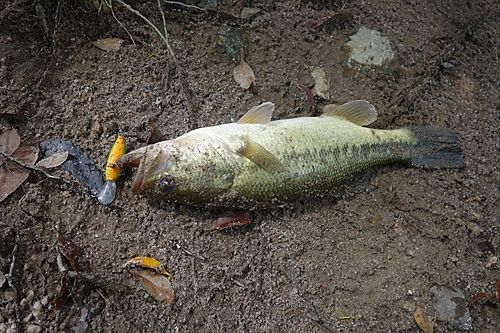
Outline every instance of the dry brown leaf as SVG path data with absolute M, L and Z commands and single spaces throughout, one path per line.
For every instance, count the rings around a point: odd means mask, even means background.
M 36 165 L 38 167 L 48 169 L 57 167 L 64 163 L 67 159 L 68 158 L 68 154 L 67 150 L 62 152 L 58 152 L 51 155 L 37 162 Z
M 0 151 L 5 154 L 10 156 L 14 159 L 19 161 L 32 167 L 38 156 L 38 148 L 30 146 L 26 144 L 20 144 L 20 138 L 15 129 L 8 131 L 0 136 Z M 2 201 L 17 189 L 29 176 L 30 171 L 12 162 L 0 157 L 0 202 Z
M 248 89 L 257 83 L 256 82 L 256 81 L 254 73 L 250 66 L 245 62 L 243 58 L 241 58 L 239 65 L 236 66 L 233 70 L 233 76 L 235 81 L 244 89 Z
M 15 129 L 14 129 L 7 131 L 1 135 L 0 136 L 0 152 L 2 152 L 8 155 L 11 155 L 19 146 L 21 142 L 20 137 Z M 4 158 L 0 157 L 0 167 L 5 162 Z
M 139 280 L 146 291 L 154 298 L 158 301 L 168 304 L 173 303 L 175 295 L 173 290 L 169 279 L 163 275 L 156 273 L 152 271 L 132 271 L 132 274 Z
M 94 42 L 93 41 L 93 45 L 102 50 L 105 51 L 117 52 L 121 47 L 121 46 L 124 41 L 124 40 L 119 38 L 111 37 L 112 38 L 107 38 L 98 40 Z
M 36 161 L 38 157 L 38 148 L 33 146 L 28 145 L 24 143 L 22 143 L 11 156 L 15 159 L 29 166 L 33 166 Z
M 414 314 L 414 319 L 417 324 L 422 331 L 426 333 L 433 333 L 435 322 L 435 318 L 427 318 L 424 313 L 422 308 L 417 303 L 416 308 Z
M 29 176 L 29 171 L 21 167 L 10 162 L 6 162 L 5 164 L 0 167 L 0 202 L 6 198 L 18 188 Z
M 61 254 L 67 259 L 71 266 L 74 271 L 80 271 L 79 262 L 79 248 L 70 240 L 63 235 L 58 233 L 58 238 L 57 242 L 58 248 Z

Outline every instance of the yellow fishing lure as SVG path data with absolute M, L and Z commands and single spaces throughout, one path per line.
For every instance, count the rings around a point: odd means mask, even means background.
M 121 134 L 116 139 L 109 153 L 107 160 L 105 171 L 105 181 L 116 181 L 121 173 L 121 169 L 116 164 L 119 158 L 125 154 L 126 150 L 126 143 L 125 139 Z
M 123 136 L 119 135 L 116 139 L 109 153 L 106 164 L 105 171 L 105 179 L 106 181 L 102 189 L 98 195 L 98 199 L 101 204 L 105 205 L 109 204 L 114 201 L 116 193 L 116 186 L 115 182 L 119 177 L 121 173 L 121 169 L 116 164 L 119 158 L 125 154 L 126 150 L 126 142 Z

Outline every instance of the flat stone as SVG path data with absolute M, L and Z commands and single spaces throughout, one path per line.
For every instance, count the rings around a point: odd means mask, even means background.
M 467 302 L 463 293 L 459 289 L 446 287 L 447 286 L 434 286 L 430 288 L 430 293 L 434 301 L 437 314 L 437 320 L 448 323 L 458 329 L 465 330 L 472 330 L 473 327 L 471 318 L 467 306 Z
M 363 26 L 361 26 L 357 33 L 349 37 L 351 40 L 344 45 L 349 49 L 350 59 L 360 64 L 369 65 L 381 66 L 385 63 L 389 62 L 394 58 L 395 54 L 392 49 L 388 38 L 384 36 L 378 31 L 369 29 Z

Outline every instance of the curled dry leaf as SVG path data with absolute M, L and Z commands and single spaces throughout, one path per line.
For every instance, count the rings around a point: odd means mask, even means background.
M 69 279 L 67 275 L 63 275 L 61 278 L 60 285 L 54 300 L 53 304 L 53 308 L 56 312 L 57 311 L 61 310 L 64 305 L 67 301 L 69 294 Z
M 94 42 L 93 41 L 93 45 L 102 50 L 105 51 L 117 52 L 121 47 L 121 46 L 124 41 L 123 39 L 113 37 L 111 38 L 100 39 Z
M 423 332 L 428 333 L 433 333 L 433 331 L 435 323 L 435 318 L 427 318 L 423 311 L 423 309 L 417 303 L 416 308 L 414 314 L 414 319 L 416 323 Z
M 16 150 L 19 146 L 21 142 L 20 137 L 15 129 L 14 129 L 7 131 L 1 135 L 0 136 L 0 151 L 8 155 L 12 155 Z M 4 160 L 0 158 L 0 166 Z
M 37 162 L 36 166 L 42 168 L 48 169 L 57 167 L 63 164 L 67 159 L 69 154 L 66 150 L 62 152 L 58 152 L 51 155 Z
M 210 227 L 210 231 L 218 231 L 226 229 L 235 226 L 242 226 L 251 223 L 251 214 L 247 211 L 228 211 L 223 215 L 217 218 L 216 222 Z
M 38 148 L 20 143 L 20 138 L 15 129 L 3 133 L 0 137 L 0 152 L 28 166 L 33 166 L 38 156 Z M 0 156 L 0 203 L 18 188 L 29 176 L 30 171 L 15 163 L 6 159 L 5 157 Z
M 77 246 L 70 240 L 65 237 L 64 235 L 60 234 L 58 234 L 58 240 L 57 242 L 58 248 L 61 254 L 67 259 L 71 266 L 74 271 L 78 271 L 80 269 L 79 264 L 79 260 L 78 256 L 79 250 Z
M 256 84 L 256 81 L 254 73 L 250 66 L 244 61 L 243 57 L 241 57 L 240 63 L 233 70 L 233 76 L 235 81 L 244 89 L 248 89 Z
M 132 271 L 132 273 L 140 282 L 146 291 L 154 298 L 158 301 L 168 304 L 172 304 L 175 297 L 174 292 L 169 279 L 163 275 L 150 271 L 144 270 L 146 271 Z

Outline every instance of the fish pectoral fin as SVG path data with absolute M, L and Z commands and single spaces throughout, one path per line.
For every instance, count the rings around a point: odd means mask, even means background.
M 333 117 L 340 117 L 352 122 L 356 124 L 361 126 L 365 126 L 370 124 L 377 120 L 377 113 L 376 109 L 372 104 L 367 101 L 363 100 L 353 100 L 342 105 L 338 105 L 334 104 L 326 105 L 323 109 L 323 115 Z
M 242 124 L 260 124 L 267 123 L 271 121 L 272 114 L 274 110 L 274 104 L 270 102 L 266 102 L 256 106 L 252 107 L 249 111 L 238 120 L 237 123 Z
M 283 164 L 270 152 L 258 143 L 251 141 L 248 137 L 244 137 L 244 146 L 239 150 L 239 153 L 247 158 L 263 169 L 272 172 L 282 172 L 286 170 Z

